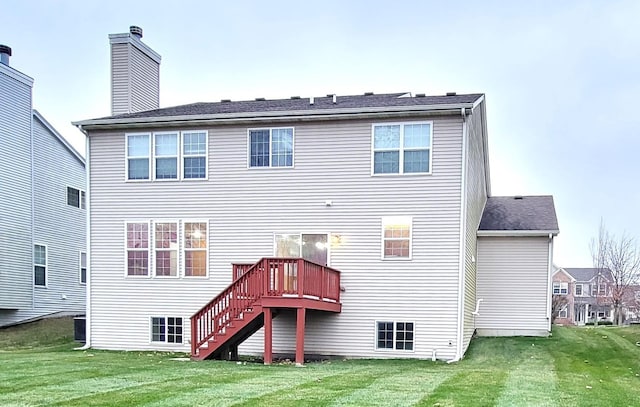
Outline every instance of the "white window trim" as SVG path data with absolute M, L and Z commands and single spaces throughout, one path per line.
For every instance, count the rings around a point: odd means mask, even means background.
M 82 189 L 69 185 L 66 185 L 65 193 L 66 193 L 65 199 L 67 206 L 70 206 L 74 208 L 82 209 L 86 209 L 86 196 L 86 192 Z M 69 188 L 74 189 L 78 191 L 79 206 L 77 207 L 73 205 L 70 205 L 68 199 L 68 190 Z M 83 201 L 84 196 L 85 200 Z
M 576 283 L 574 286 L 574 296 L 579 297 L 584 297 L 585 295 L 585 293 L 584 284 L 580 283 Z M 577 294 L 577 287 L 580 286 L 581 288 L 581 294 Z
M 209 278 L 211 263 L 209 258 L 211 237 L 211 227 L 208 219 L 183 219 L 180 228 L 182 236 L 179 256 L 183 259 L 179 264 L 180 268 L 179 273 L 185 279 L 207 279 Z M 186 251 L 200 251 L 203 249 L 186 249 L 186 223 L 205 223 L 207 226 L 206 247 L 205 252 L 206 263 L 205 276 L 186 276 Z
M 416 325 L 415 321 L 411 320 L 405 320 L 383 319 L 379 319 L 374 321 L 374 339 L 373 348 L 374 352 L 385 352 L 408 353 L 415 353 L 416 345 Z M 396 349 L 396 337 L 397 323 L 409 323 L 413 324 L 413 349 L 411 350 L 401 349 L 403 350 Z M 390 321 L 393 325 L 393 348 L 378 348 L 377 344 L 378 340 L 377 338 L 378 334 L 378 323 L 389 323 Z
M 413 217 L 409 216 L 385 216 L 381 218 L 381 260 L 386 261 L 411 261 L 413 253 Z M 385 226 L 390 223 L 397 223 L 399 222 L 406 222 L 410 225 L 409 236 L 409 257 L 385 257 L 385 240 L 406 240 L 403 238 L 390 238 L 386 239 L 384 235 L 385 230 Z
M 208 130 L 182 130 L 179 134 L 179 180 L 189 182 L 198 181 L 204 181 L 208 180 L 209 156 L 209 134 Z M 205 151 L 204 155 L 196 155 L 192 154 L 188 155 L 185 155 L 184 150 L 184 133 L 204 133 L 205 137 Z M 205 157 L 205 174 L 204 178 L 184 178 L 184 158 L 192 158 L 195 157 Z
M 153 167 L 152 163 L 153 159 L 153 153 L 152 149 L 153 145 L 153 134 L 149 132 L 144 132 L 140 133 L 125 133 L 125 141 L 124 145 L 125 153 L 125 182 L 150 182 L 153 178 Z M 129 159 L 135 159 L 138 158 L 148 158 L 149 175 L 149 179 L 129 179 Z M 129 156 L 128 153 L 129 137 L 136 136 L 145 136 L 145 135 L 149 137 L 148 149 L 149 155 L 147 156 Z
M 327 267 L 331 267 L 331 233 L 322 231 L 317 232 L 313 231 L 306 231 L 302 232 L 293 232 L 295 233 L 287 232 L 274 232 L 272 237 L 273 245 L 273 257 L 277 256 L 277 246 L 276 235 L 297 235 L 300 237 L 300 241 L 302 244 L 302 235 L 304 234 L 327 235 Z M 300 245 L 300 252 L 298 257 L 302 258 L 302 245 Z
M 85 254 L 85 280 L 89 280 L 88 279 L 88 258 L 86 254 L 86 251 L 79 251 L 78 261 L 80 262 L 78 264 L 79 268 L 78 270 L 79 274 L 78 276 L 79 280 L 79 284 L 84 285 L 86 285 L 86 281 L 84 283 L 82 280 L 82 254 Z
M 151 234 L 152 232 L 152 226 L 151 221 L 147 220 L 143 220 L 137 221 L 133 220 L 129 220 L 124 222 L 124 228 L 123 232 L 124 240 L 124 251 L 123 255 L 124 261 L 124 277 L 132 279 L 150 279 L 153 274 L 153 261 L 152 254 L 153 242 Z M 139 223 L 146 223 L 148 226 L 148 249 L 130 249 L 127 247 L 128 243 L 128 238 L 127 234 L 128 230 L 127 226 L 130 224 L 136 224 Z M 128 254 L 127 254 L 129 250 L 136 251 L 142 251 L 146 250 L 148 254 L 148 270 L 147 275 L 129 275 L 128 272 Z
M 151 315 L 149 318 L 149 344 L 168 346 L 175 347 L 176 345 L 180 346 L 183 345 L 188 344 L 186 336 L 185 323 L 185 317 L 179 316 L 155 315 Z M 182 318 L 182 342 L 167 342 L 168 334 L 165 330 L 165 341 L 153 341 L 153 318 L 164 318 L 165 324 L 165 329 L 168 329 L 168 318 Z
M 371 176 L 413 176 L 432 175 L 433 161 L 433 121 L 410 121 L 406 122 L 387 122 L 373 123 L 371 127 L 371 155 L 370 159 L 371 163 Z M 404 125 L 416 125 L 418 124 L 429 124 L 430 131 L 429 144 L 428 148 L 429 152 L 429 167 L 427 172 L 420 172 L 404 173 Z M 388 148 L 382 149 L 375 149 L 374 136 L 375 126 L 400 126 L 400 145 L 398 149 L 392 149 Z M 386 151 L 399 151 L 399 173 L 375 173 L 375 160 L 374 162 L 375 152 L 383 152 Z M 414 151 L 423 150 L 426 148 L 410 148 L 406 151 Z
M 566 319 L 569 317 L 568 312 L 568 308 L 566 304 L 562 309 L 559 310 L 558 314 L 558 318 Z M 564 313 L 564 316 L 561 315 Z
M 38 243 L 34 242 L 32 246 L 32 285 L 36 288 L 40 289 L 44 289 L 48 288 L 48 258 L 49 252 L 48 245 Z M 45 248 L 45 262 L 44 266 L 45 270 L 45 285 L 35 285 L 35 269 L 36 265 L 38 266 L 42 266 L 42 264 L 35 264 L 35 246 L 41 246 Z
M 151 175 L 150 180 L 161 182 L 167 182 L 176 181 L 180 180 L 181 172 L 181 139 L 182 139 L 180 131 L 164 131 L 162 132 L 153 132 L 151 138 L 152 136 L 152 143 L 151 149 L 152 154 Z M 177 140 L 176 141 L 176 155 L 174 156 L 164 155 L 160 156 L 156 156 L 156 135 L 176 135 Z M 175 158 L 177 167 L 176 170 L 176 178 L 157 178 L 156 173 L 156 160 L 159 158 Z
M 150 274 L 154 278 L 163 279 L 179 279 L 181 276 L 181 245 L 182 241 L 181 236 L 183 232 L 181 222 L 175 219 L 169 219 L 167 220 L 163 219 L 161 220 L 155 220 L 151 221 L 150 238 L 150 245 L 152 249 L 153 257 L 150 256 Z M 156 240 L 155 237 L 155 229 L 156 225 L 161 223 L 175 223 L 177 226 L 177 268 L 175 276 L 165 276 L 157 275 L 156 264 L 156 253 L 166 249 L 159 249 L 155 247 Z M 151 263 L 151 259 L 154 261 Z
M 295 132 L 296 134 L 295 127 L 291 126 L 287 126 L 283 127 L 252 128 L 247 129 L 247 169 L 255 170 L 264 169 L 274 169 L 278 170 L 285 169 L 290 169 L 295 168 L 295 155 L 296 150 L 295 145 Z M 283 129 L 291 129 L 292 133 L 292 166 L 272 166 L 272 130 L 281 130 Z M 268 129 L 269 133 L 269 166 L 251 166 L 251 131 L 263 131 Z
M 563 282 L 555 281 L 557 282 L 553 282 L 552 290 L 552 294 L 555 295 L 568 295 L 569 293 L 569 287 L 568 282 Z M 558 291 L 556 294 L 556 287 L 558 287 Z M 566 292 L 563 292 L 563 288 L 564 290 Z

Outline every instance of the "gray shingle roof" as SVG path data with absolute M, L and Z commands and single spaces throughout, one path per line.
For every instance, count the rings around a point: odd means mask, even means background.
M 572 276 L 576 281 L 581 282 L 585 282 L 589 281 L 595 277 L 598 272 L 598 268 L 563 268 L 566 272 Z M 611 275 L 609 269 L 605 269 L 601 271 L 603 276 L 611 281 Z
M 480 224 L 479 230 L 488 231 L 558 231 L 558 224 L 553 200 L 552 196 L 514 196 L 509 197 L 489 197 L 486 204 Z
M 105 117 L 99 119 L 111 119 L 163 117 L 218 114 L 251 113 L 298 111 L 314 111 L 330 109 L 338 109 L 380 107 L 450 105 L 472 103 L 476 102 L 484 94 L 467 94 L 443 96 L 420 96 L 408 97 L 408 92 L 402 93 L 356 95 L 346 96 L 337 96 L 335 105 L 333 101 L 333 94 L 325 97 L 316 97 L 312 105 L 309 98 L 297 98 L 270 100 L 230 101 L 210 103 L 196 103 L 127 114 Z

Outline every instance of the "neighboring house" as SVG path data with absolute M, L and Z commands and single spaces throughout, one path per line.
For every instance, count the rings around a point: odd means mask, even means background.
M 3 199 L 0 205 L 0 235 L 2 239 L 3 254 L 0 259 L 0 326 L 6 325 L 54 314 L 83 314 L 85 310 L 86 268 L 86 220 L 85 161 L 62 136 L 56 132 L 40 113 L 32 109 L 32 79 L 8 65 L 12 49 L 0 45 L 0 134 L 2 138 L 0 145 L 0 188 L 3 192 Z
M 485 102 L 484 94 L 429 96 L 405 93 L 268 100 L 204 103 L 158 109 L 158 70 L 160 57 L 141 41 L 141 30 L 133 26 L 130 33 L 111 35 L 113 116 L 74 123 L 88 135 L 90 186 L 90 301 L 88 305 L 88 342 L 93 348 L 189 351 L 195 359 L 236 356 L 237 352 L 264 354 L 267 364 L 275 354 L 295 354 L 299 363 L 305 354 L 358 357 L 461 359 L 475 332 L 493 335 L 547 335 L 550 329 L 550 283 L 553 237 L 559 232 L 552 197 L 490 197 Z
M 558 268 L 553 275 L 552 289 L 551 293 L 555 296 L 563 296 L 566 300 L 566 305 L 559 310 L 554 323 L 562 325 L 583 325 L 590 322 L 605 320 L 612 321 L 613 316 L 612 295 L 611 287 L 612 279 L 609 271 L 595 268 Z

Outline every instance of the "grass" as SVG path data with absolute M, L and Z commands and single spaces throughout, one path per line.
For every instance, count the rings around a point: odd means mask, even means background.
M 457 364 L 412 360 L 355 360 L 308 363 L 304 369 L 288 364 L 265 366 L 259 364 L 212 361 L 196 362 L 175 359 L 186 355 L 158 352 L 73 351 L 72 319 L 42 321 L 24 326 L 0 330 L 0 406 L 62 405 L 67 406 L 129 405 L 166 406 L 379 406 L 640 406 L 640 346 L 640 327 L 556 328 L 552 338 L 480 338 L 473 341 L 465 359 Z

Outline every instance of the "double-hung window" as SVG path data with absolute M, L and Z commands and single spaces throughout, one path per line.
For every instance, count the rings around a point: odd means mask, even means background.
M 255 129 L 249 130 L 249 167 L 293 167 L 294 143 L 294 133 L 293 128 L 273 128 L 271 129 Z
M 132 180 L 146 180 L 150 179 L 150 134 L 129 134 L 126 136 L 127 144 L 126 148 L 127 158 L 127 179 Z
M 575 296 L 583 296 L 583 285 L 581 284 L 575 284 Z
M 553 285 L 553 294 L 556 295 L 567 295 L 568 293 L 568 283 L 566 282 L 554 282 Z
M 80 268 L 79 273 L 79 279 L 81 284 L 85 284 L 87 280 L 87 259 L 86 252 L 80 252 L 79 261 Z
M 431 174 L 431 160 L 432 122 L 418 122 L 418 123 L 380 124 L 374 124 L 372 131 L 373 144 L 372 155 L 372 174 Z
M 34 285 L 44 287 L 47 285 L 47 250 L 46 246 L 42 245 L 35 244 L 34 247 L 33 257 L 34 271 Z
M 183 179 L 202 179 L 206 178 L 206 162 L 207 140 L 207 132 L 203 131 L 186 131 L 182 133 L 182 140 L 183 144 L 182 148 L 183 156 Z
M 412 217 L 390 217 L 382 219 L 382 259 L 411 259 L 412 224 Z
M 155 170 L 155 179 L 172 179 L 174 180 L 178 178 L 178 133 L 154 133 L 154 148 Z
M 155 235 L 154 234 L 155 257 L 155 276 L 177 276 L 178 270 L 178 224 L 174 222 L 160 223 L 154 223 Z
M 149 224 L 145 222 L 146 223 L 126 223 L 126 250 L 127 276 L 149 276 Z
M 207 273 L 207 223 L 203 222 L 184 222 L 184 275 L 188 277 L 205 277 Z
M 67 205 L 72 206 L 78 208 L 85 209 L 86 205 L 86 200 L 85 191 L 80 190 L 72 187 L 67 187 Z
M 387 349 L 392 350 L 397 350 L 414 351 L 414 322 L 402 322 L 380 321 L 376 323 L 376 349 L 381 350 Z

